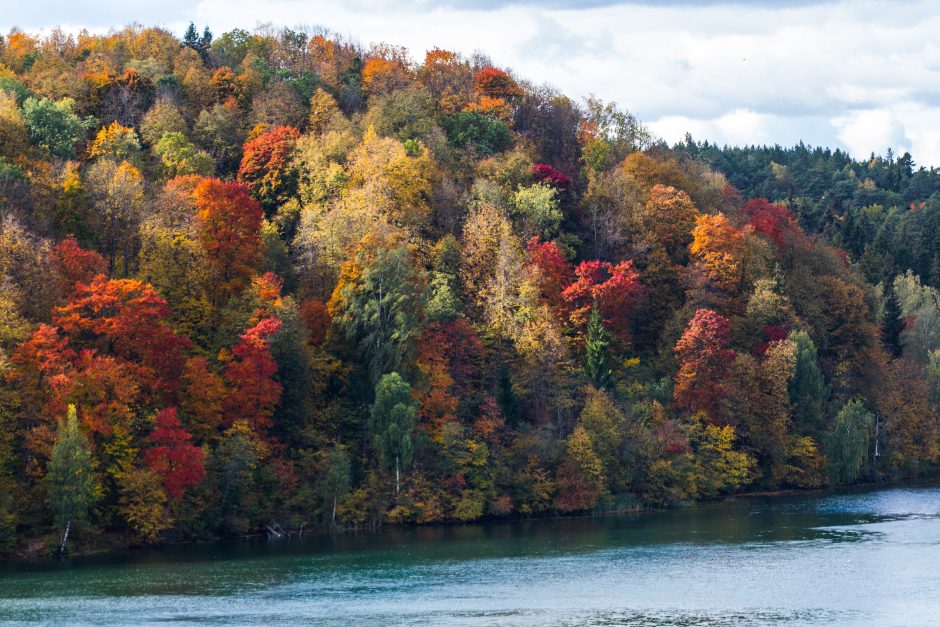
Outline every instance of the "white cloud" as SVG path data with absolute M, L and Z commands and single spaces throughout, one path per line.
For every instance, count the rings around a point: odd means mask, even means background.
M 290 26 L 321 25 L 366 44 L 382 41 L 408 46 L 419 60 L 425 50 L 438 46 L 470 54 L 478 49 L 537 84 L 548 83 L 577 98 L 592 93 L 631 110 L 669 141 L 679 139 L 686 133 L 721 143 L 806 143 L 844 147 L 860 158 L 890 147 L 911 150 L 919 163 L 940 165 L 938 110 L 940 103 L 940 47 L 933 42 L 940 27 L 940 9 L 934 0 L 915 0 L 891 3 L 875 0 L 787 3 L 770 0 L 742 2 L 611 3 L 603 0 L 581 3 L 582 9 L 563 2 L 516 4 L 494 0 L 401 3 L 382 0 L 348 0 L 342 3 L 311 0 L 164 0 L 159 3 L 129 0 L 118 5 L 104 1 L 15 3 L 8 1 L 4 21 L 30 29 L 52 26 L 54 20 L 70 26 L 85 25 L 102 29 L 130 21 L 164 24 L 180 33 L 191 18 L 200 26 L 207 22 L 215 32 L 264 22 Z

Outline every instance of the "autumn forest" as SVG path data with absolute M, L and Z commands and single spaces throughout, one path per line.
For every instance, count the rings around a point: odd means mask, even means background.
M 936 474 L 940 448 L 940 170 L 916 166 L 910 154 L 855 159 L 844 152 L 803 145 L 724 147 L 692 139 L 673 146 L 656 139 L 630 112 L 592 97 L 580 102 L 528 81 L 480 53 L 468 58 L 439 48 L 420 55 L 385 43 L 367 48 L 328 33 L 264 27 L 214 34 L 191 25 L 182 38 L 160 28 L 129 27 L 103 35 L 11 31 L 0 38 L 0 554 L 38 554 L 263 534 L 665 507 L 734 494 L 905 480 Z

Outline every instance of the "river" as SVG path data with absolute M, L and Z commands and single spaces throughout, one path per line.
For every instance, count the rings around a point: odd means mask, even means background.
M 376 534 L 350 534 L 165 549 L 69 560 L 60 564 L 0 566 L 0 621 L 82 624 L 158 623 L 299 624 L 636 625 L 869 625 L 940 625 L 940 488 L 911 488 L 741 499 L 674 510 L 597 518 L 539 520 L 384 530 Z

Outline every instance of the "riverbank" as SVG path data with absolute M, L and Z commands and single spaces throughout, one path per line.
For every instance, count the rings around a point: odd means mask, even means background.
M 449 520 L 423 524 L 415 523 L 385 523 L 375 526 L 352 526 L 306 525 L 301 528 L 285 528 L 282 538 L 287 539 L 307 538 L 340 534 L 379 534 L 393 530 L 461 526 L 467 525 L 537 521 L 592 519 L 653 512 L 665 512 L 698 507 L 708 507 L 750 499 L 769 499 L 804 496 L 812 497 L 843 493 L 849 494 L 879 489 L 906 488 L 931 488 L 940 486 L 940 479 L 934 477 L 917 481 L 855 484 L 848 486 L 762 491 L 739 492 L 716 500 L 679 502 L 667 507 L 656 507 L 636 502 L 636 506 L 565 514 L 555 512 L 525 516 L 490 516 L 471 521 Z M 240 542 L 261 540 L 274 537 L 265 531 L 199 540 L 165 540 L 157 543 L 143 544 L 132 534 L 86 529 L 72 536 L 67 553 L 68 558 L 98 557 L 131 552 L 144 552 L 190 546 L 206 547 L 225 546 Z M 44 562 L 53 563 L 62 558 L 58 554 L 60 535 L 52 533 L 24 541 L 24 545 L 9 555 L 0 555 L 0 564 L 31 563 Z

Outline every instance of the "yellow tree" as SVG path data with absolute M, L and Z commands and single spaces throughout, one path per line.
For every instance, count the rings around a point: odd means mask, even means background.
M 710 282 L 726 293 L 733 293 L 741 284 L 744 266 L 745 245 L 744 234 L 732 225 L 723 212 L 712 215 L 700 215 L 696 217 L 689 251 L 692 257 L 699 265 Z

